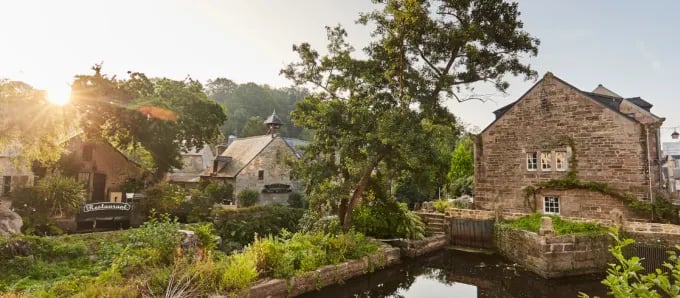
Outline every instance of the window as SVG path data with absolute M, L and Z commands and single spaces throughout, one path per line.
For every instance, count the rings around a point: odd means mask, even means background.
M 548 196 L 544 197 L 544 213 L 547 214 L 555 214 L 559 215 L 560 211 L 560 204 L 559 197 L 551 196 Z
M 533 171 L 537 169 L 537 152 L 529 152 L 531 153 L 527 153 L 527 169 L 531 171 Z
M 541 155 L 541 167 L 542 171 L 551 171 L 552 167 L 552 153 L 550 152 L 542 152 Z
M 566 171 L 567 169 L 567 152 L 563 151 L 556 151 L 555 154 L 556 166 L 556 170 L 559 171 Z
M 3 179 L 2 190 L 2 194 L 4 195 L 8 195 L 11 189 L 11 176 L 4 176 Z
M 259 170 L 258 173 L 258 180 L 264 180 L 264 170 Z
M 82 152 L 82 157 L 83 161 L 92 161 L 93 149 L 93 147 L 91 146 L 87 145 L 83 147 Z

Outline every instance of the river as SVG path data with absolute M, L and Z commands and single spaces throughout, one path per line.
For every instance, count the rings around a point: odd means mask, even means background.
M 449 250 L 443 250 L 436 253 L 411 260 L 362 276 L 348 280 L 344 284 L 331 286 L 306 294 L 300 297 L 344 298 L 349 297 L 403 297 L 407 298 L 418 297 L 459 297 L 463 298 L 476 297 L 548 297 L 552 298 L 577 297 L 580 290 L 590 295 L 606 296 L 606 287 L 600 283 L 605 274 L 556 279 L 544 279 L 496 255 Z

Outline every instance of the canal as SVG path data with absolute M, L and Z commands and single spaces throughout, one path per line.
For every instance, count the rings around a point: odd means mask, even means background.
M 573 278 L 551 279 L 546 280 L 496 255 L 492 255 L 451 250 L 443 250 L 434 254 L 406 261 L 399 265 L 389 267 L 379 271 L 349 280 L 343 284 L 326 287 L 318 291 L 305 294 L 301 297 L 343 298 L 348 297 L 452 297 L 548 297 L 552 298 L 577 297 L 580 291 L 591 295 L 606 296 L 606 288 L 600 282 L 605 275 L 592 275 Z

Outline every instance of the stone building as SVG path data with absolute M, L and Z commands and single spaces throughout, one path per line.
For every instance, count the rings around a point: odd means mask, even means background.
M 180 185 L 186 188 L 195 187 L 199 184 L 201 175 L 207 171 L 209 171 L 215 158 L 213 151 L 210 146 L 207 144 L 200 148 L 191 147 L 187 149 L 186 152 L 182 152 L 182 168 L 180 169 L 175 168 L 171 169 L 166 178 L 169 183 Z
M 208 175 L 203 174 L 202 179 L 223 180 L 233 186 L 235 195 L 246 189 L 254 190 L 260 193 L 260 204 L 286 204 L 290 193 L 303 191 L 296 181 L 291 180 L 289 160 L 297 159 L 301 157 L 292 144 L 297 144 L 301 141 L 282 137 L 276 132 L 282 123 L 275 111 L 265 122 L 268 132 L 264 135 L 245 138 L 235 138 L 222 153 L 215 158 L 212 170 Z
M 88 202 L 117 202 L 126 201 L 121 188 L 125 182 L 131 179 L 143 180 L 150 175 L 142 166 L 131 160 L 121 152 L 110 144 L 105 142 L 85 142 L 79 135 L 66 142 L 67 157 L 70 170 L 85 187 L 86 192 L 85 197 Z
M 631 194 L 640 200 L 652 200 L 660 186 L 661 176 L 660 165 L 659 128 L 664 120 L 650 112 L 652 105 L 639 97 L 624 98 L 600 85 L 592 92 L 582 91 L 560 79 L 548 71 L 541 80 L 515 102 L 496 111 L 496 120 L 480 133 L 475 142 L 475 204 L 478 208 L 490 210 L 500 209 L 513 212 L 539 212 L 590 218 L 608 218 L 611 210 L 620 209 L 627 217 L 640 218 L 620 199 L 586 188 L 569 188 L 557 189 L 541 188 L 532 195 L 525 195 L 526 188 L 550 180 L 566 180 L 569 176 L 581 182 L 602 182 L 618 194 Z

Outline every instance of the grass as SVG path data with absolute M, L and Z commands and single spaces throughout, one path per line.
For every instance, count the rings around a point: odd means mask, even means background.
M 556 235 L 587 234 L 594 234 L 605 233 L 607 229 L 596 223 L 580 222 L 565 220 L 555 215 L 550 215 L 535 213 L 530 215 L 529 215 L 513 220 L 507 222 L 510 227 L 533 232 L 538 232 L 541 225 L 541 217 L 548 216 L 552 218 L 553 227 L 555 231 Z

